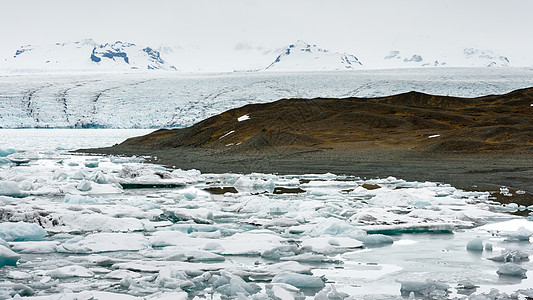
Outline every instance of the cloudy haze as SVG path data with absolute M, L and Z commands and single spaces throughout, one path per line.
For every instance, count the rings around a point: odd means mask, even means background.
M 122 40 L 157 46 L 162 45 L 178 46 L 188 51 L 215 56 L 240 50 L 276 49 L 301 39 L 325 48 L 352 53 L 372 59 L 372 55 L 382 58 L 387 51 L 399 48 L 409 48 L 476 47 L 488 49 L 519 58 L 533 54 L 533 41 L 528 37 L 533 24 L 530 14 L 533 9 L 533 1 L 526 0 L 496 1 L 465 0 L 439 1 L 417 0 L 404 1 L 392 0 L 362 1 L 344 0 L 323 1 L 313 0 L 286 1 L 274 0 L 265 1 L 253 0 L 145 1 L 131 0 L 125 1 L 19 0 L 13 1 L 3 0 L 0 15 L 1 56 L 11 55 L 20 45 L 65 42 L 91 38 L 99 42 Z

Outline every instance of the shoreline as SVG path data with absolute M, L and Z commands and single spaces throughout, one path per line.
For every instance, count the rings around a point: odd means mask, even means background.
M 428 153 L 428 151 L 387 149 L 356 150 L 352 149 L 272 149 L 260 152 L 232 153 L 228 151 L 210 149 L 181 147 L 163 150 L 156 150 L 120 145 L 108 148 L 82 149 L 77 152 L 111 155 L 140 156 L 151 156 L 150 162 L 173 168 L 190 169 L 197 169 L 204 173 L 270 173 L 286 175 L 298 175 L 314 173 L 333 173 L 339 175 L 348 175 L 364 178 L 385 178 L 391 176 L 405 180 L 423 182 L 427 181 L 443 183 L 465 190 L 480 190 L 499 193 L 499 187 L 509 187 L 513 193 L 513 197 L 525 198 L 525 204 L 533 205 L 533 161 L 528 154 L 506 153 Z M 524 195 L 514 194 L 517 189 L 528 192 Z

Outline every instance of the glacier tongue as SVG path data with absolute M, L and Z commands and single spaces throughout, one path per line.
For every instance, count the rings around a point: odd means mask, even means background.
M 348 72 L 325 72 L 275 73 L 274 66 L 272 71 L 256 73 L 197 74 L 140 73 L 64 74 L 39 74 L 9 75 L 0 77 L 0 128 L 153 128 L 189 126 L 223 111 L 253 103 L 264 103 L 286 98 L 313 98 L 376 97 L 415 91 L 431 94 L 464 97 L 473 97 L 491 94 L 502 94 L 518 89 L 533 86 L 532 70 L 510 68 L 497 70 L 498 76 L 494 76 L 494 70 L 473 68 L 467 69 L 436 69 L 356 70 Z M 0 150 L 0 157 L 13 150 L 14 145 L 7 145 L 6 150 Z M 299 49 L 298 55 L 313 55 Z M 236 116 L 236 122 L 246 116 Z M 333 55 L 328 51 L 323 55 Z

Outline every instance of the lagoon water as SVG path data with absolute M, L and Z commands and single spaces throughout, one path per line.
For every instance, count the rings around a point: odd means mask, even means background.
M 533 230 L 533 221 L 506 213 L 511 209 L 492 202 L 489 193 L 460 191 L 444 183 L 410 182 L 395 178 L 364 179 L 326 174 L 287 176 L 267 174 L 204 174 L 195 170 L 170 170 L 143 162 L 139 159 L 71 154 L 67 150 L 111 145 L 151 130 L 74 130 L 40 129 L 4 130 L 0 132 L 0 149 L 5 153 L 24 151 L 11 154 L 29 158 L 30 162 L 17 165 L 9 161 L 9 156 L 0 158 L 0 236 L 5 247 L 16 253 L 10 258 L 17 264 L 0 267 L 0 298 L 11 298 L 17 294 L 45 299 L 73 298 L 136 298 L 213 299 L 236 298 L 274 299 L 283 295 L 300 298 L 398 299 L 401 295 L 441 299 L 489 293 L 492 288 L 499 289 L 486 299 L 530 288 L 533 284 L 533 264 L 527 260 L 515 262 L 527 271 L 528 278 L 513 276 L 499 276 L 496 272 L 503 262 L 488 260 L 506 250 L 518 250 L 529 255 L 533 254 L 529 236 Z M 477 237 L 493 245 L 492 251 L 467 251 L 466 244 Z M 280 193 L 282 187 L 298 191 L 302 193 Z M 123 189 L 132 185 L 137 189 Z

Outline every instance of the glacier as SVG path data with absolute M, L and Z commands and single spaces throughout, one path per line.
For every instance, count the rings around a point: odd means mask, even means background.
M 518 89 L 533 86 L 533 70 L 529 68 L 441 68 L 437 69 L 357 70 L 348 71 L 283 73 L 274 72 L 194 73 L 153 72 L 119 73 L 46 73 L 6 74 L 0 77 L 0 128 L 155 128 L 186 127 L 223 111 L 253 103 L 264 103 L 286 98 L 342 97 L 376 97 L 408 92 L 413 90 L 430 94 L 466 97 L 473 97 L 491 94 L 502 94 Z

